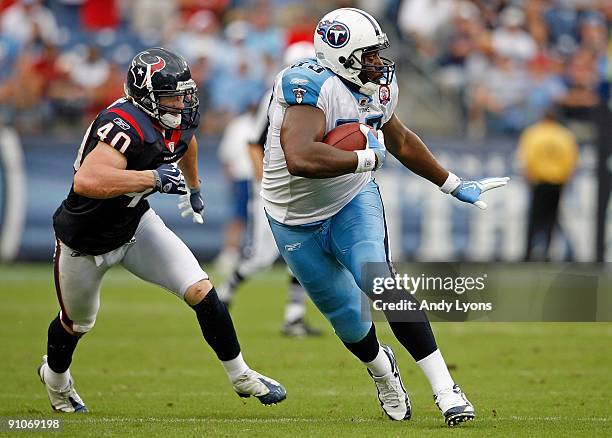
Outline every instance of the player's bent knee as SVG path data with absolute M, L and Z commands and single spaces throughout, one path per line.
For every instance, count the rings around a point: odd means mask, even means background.
M 204 298 L 213 287 L 212 283 L 207 279 L 199 281 L 188 288 L 185 294 L 184 298 L 187 303 L 192 306 L 197 304 L 203 300 Z
M 334 330 L 339 338 L 344 342 L 349 343 L 354 343 L 358 342 L 364 338 L 367 334 L 371 326 L 372 322 L 367 322 L 359 321 L 359 323 L 347 325 L 339 325 L 338 327 L 334 326 Z
M 362 318 L 361 312 L 354 308 L 348 307 L 333 315 L 329 315 L 328 317 L 338 337 L 343 341 L 349 343 L 354 343 L 363 339 L 370 329 L 372 323 L 369 318 Z

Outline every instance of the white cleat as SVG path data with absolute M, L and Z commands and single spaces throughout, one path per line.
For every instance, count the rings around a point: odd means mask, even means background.
M 407 393 L 403 385 L 395 357 L 389 346 L 381 346 L 390 360 L 392 371 L 386 375 L 379 377 L 373 376 L 369 369 L 368 372 L 374 381 L 378 394 L 378 398 L 383 410 L 389 418 L 396 421 L 409 420 L 411 417 L 411 404 Z
M 246 398 L 252 396 L 258 398 L 261 403 L 265 405 L 269 405 L 279 403 L 286 398 L 286 390 L 281 384 L 270 378 L 250 369 L 237 378 L 233 383 L 233 388 L 240 397 Z
M 434 396 L 434 400 L 444 417 L 446 423 L 450 428 L 460 423 L 475 419 L 475 411 L 473 406 L 456 383 L 452 388 L 444 389 Z
M 70 376 L 68 386 L 62 390 L 56 390 L 50 387 L 44 380 L 44 371 L 48 366 L 47 359 L 47 355 L 44 355 L 42 363 L 37 367 L 37 373 L 42 383 L 45 385 L 51 405 L 54 411 L 69 413 L 87 413 L 88 410 L 83 401 L 77 393 L 74 387 L 74 381 Z

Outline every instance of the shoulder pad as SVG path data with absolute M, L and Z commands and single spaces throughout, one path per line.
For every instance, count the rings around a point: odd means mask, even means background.
M 93 127 L 92 136 L 98 140 L 106 143 L 125 154 L 127 151 L 139 150 L 145 142 L 150 140 L 155 133 L 151 122 L 145 114 L 138 110 L 130 104 L 125 104 L 120 103 L 109 106 L 99 114 Z
M 286 69 L 282 75 L 282 91 L 283 97 L 287 105 L 305 104 L 317 107 L 317 103 L 321 88 L 326 80 L 333 76 L 333 73 L 313 60 L 302 60 Z
M 140 142 L 153 142 L 158 136 L 158 132 L 156 131 L 152 121 L 145 113 L 133 105 L 131 102 L 121 99 L 104 110 L 99 117 L 112 121 L 127 132 L 131 131 L 140 138 Z M 130 128 L 126 129 L 128 125 Z

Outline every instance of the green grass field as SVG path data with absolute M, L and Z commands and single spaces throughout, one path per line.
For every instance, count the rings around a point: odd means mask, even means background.
M 438 341 L 455 378 L 477 408 L 477 420 L 449 430 L 434 404 L 426 380 L 405 350 L 399 346 L 385 325 L 378 323 L 380 339 L 394 347 L 413 406 L 413 420 L 404 423 L 392 422 L 382 415 L 373 385 L 362 366 L 345 349 L 319 314 L 312 308 L 309 318 L 314 325 L 325 329 L 325 336 L 318 339 L 286 339 L 279 334 L 285 297 L 286 276 L 281 269 L 261 275 L 241 289 L 232 313 L 246 360 L 254 368 L 284 383 L 289 398 L 278 406 L 264 407 L 255 399 L 242 400 L 234 394 L 221 367 L 202 338 L 193 312 L 169 293 L 141 281 L 120 269 L 110 271 L 102 289 L 102 304 L 95 329 L 80 343 L 71 369 L 79 392 L 92 412 L 82 416 L 70 416 L 51 413 L 45 390 L 34 373 L 45 348 L 47 326 L 57 310 L 51 265 L 0 265 L 1 337 L 0 416 L 5 424 L 8 418 L 59 418 L 63 423 L 62 435 L 80 436 L 145 435 L 150 437 L 231 435 L 260 436 L 421 436 L 428 435 L 481 436 L 597 436 L 612 435 L 610 407 L 612 403 L 612 324 L 492 323 L 434 323 Z

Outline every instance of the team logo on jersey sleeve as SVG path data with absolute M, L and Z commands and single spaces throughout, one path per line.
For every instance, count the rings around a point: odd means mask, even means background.
M 320 35 L 324 42 L 333 48 L 340 48 L 346 45 L 350 38 L 350 31 L 346 25 L 337 21 L 332 22 L 328 21 L 322 21 L 317 28 L 317 34 Z
M 305 85 L 309 83 L 309 81 L 308 79 L 300 78 L 293 78 L 292 80 L 291 78 L 290 84 L 295 85 Z
M 379 100 L 382 105 L 387 105 L 390 100 L 390 90 L 388 86 L 383 84 L 384 85 L 380 85 L 379 90 Z
M 300 104 L 303 102 L 303 98 L 304 96 L 307 92 L 307 90 L 299 86 L 296 86 L 298 87 L 292 89 L 292 91 L 295 97 L 297 103 Z
M 150 82 L 150 78 L 156 73 L 164 69 L 166 65 L 166 61 L 162 58 L 156 55 L 152 55 L 147 52 L 143 52 L 139 57 L 139 61 L 145 65 L 146 65 L 146 70 L 140 65 L 133 63 L 130 69 L 130 72 L 134 79 L 134 86 L 140 89 L 144 87 Z
M 130 125 L 122 119 L 118 117 L 114 119 L 113 118 L 113 122 L 122 129 L 124 130 L 128 130 L 130 129 Z

